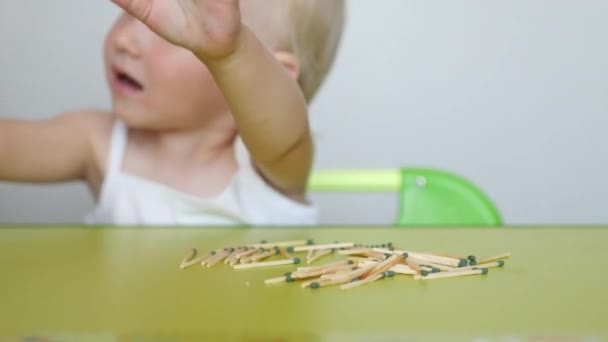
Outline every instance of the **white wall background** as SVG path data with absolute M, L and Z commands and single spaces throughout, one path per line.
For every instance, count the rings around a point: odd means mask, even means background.
M 312 109 L 312 121 L 318 136 L 318 168 L 428 166 L 452 170 L 476 182 L 496 201 L 508 224 L 541 224 L 608 223 L 608 156 L 604 134 L 608 125 L 608 0 L 350 0 L 349 22 L 339 60 Z M 101 45 L 103 37 L 118 12 L 109 1 L 47 0 L 0 1 L 0 116 L 34 119 L 77 108 L 108 108 L 109 99 L 102 75 Z M 21 186 L 0 184 L 0 222 L 77 222 L 93 204 L 83 185 Z M 394 195 L 349 195 L 313 195 L 322 208 L 324 223 L 390 223 L 395 213 Z

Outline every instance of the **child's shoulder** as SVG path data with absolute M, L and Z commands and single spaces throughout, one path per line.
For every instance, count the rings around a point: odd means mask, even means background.
M 105 111 L 85 109 L 77 111 L 69 112 L 61 115 L 56 119 L 64 120 L 71 129 L 77 130 L 86 137 L 86 142 L 90 149 L 89 153 L 90 161 L 88 176 L 88 182 L 95 187 L 95 184 L 100 183 L 103 178 L 103 174 L 106 168 L 107 158 L 109 151 L 112 130 L 116 117 L 113 113 Z

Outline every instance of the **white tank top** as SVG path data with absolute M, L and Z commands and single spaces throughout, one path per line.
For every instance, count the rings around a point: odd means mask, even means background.
M 116 120 L 112 133 L 106 173 L 97 205 L 93 212 L 86 217 L 85 222 L 94 225 L 147 225 L 184 226 L 212 225 L 216 226 L 231 225 L 313 225 L 317 223 L 317 210 L 315 206 L 301 204 L 291 200 L 270 187 L 255 170 L 251 162 L 249 154 L 240 138 L 236 139 L 235 152 L 238 169 L 225 190 L 218 196 L 207 198 L 199 197 L 181 192 L 168 186 L 123 172 L 122 165 L 127 144 L 128 130 L 122 121 Z

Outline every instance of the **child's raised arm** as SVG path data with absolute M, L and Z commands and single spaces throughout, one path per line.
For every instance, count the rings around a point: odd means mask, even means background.
M 89 180 L 96 160 L 95 142 L 104 140 L 102 135 L 109 132 L 112 119 L 110 115 L 98 113 L 69 113 L 44 121 L 28 121 L 0 119 L 0 181 L 25 182 L 54 182 L 78 180 Z
M 144 23 L 153 31 L 172 43 L 191 50 L 210 70 L 228 102 L 236 120 L 238 129 L 254 161 L 256 167 L 269 182 L 284 193 L 294 198 L 302 198 L 312 163 L 313 147 L 307 116 L 306 102 L 295 80 L 262 44 L 247 26 L 243 25 L 238 0 L 111 0 Z

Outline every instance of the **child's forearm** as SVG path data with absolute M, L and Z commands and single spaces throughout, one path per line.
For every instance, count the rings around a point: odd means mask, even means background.
M 308 172 L 312 157 L 312 145 L 308 120 L 306 101 L 295 80 L 264 46 L 247 27 L 243 26 L 237 49 L 228 57 L 217 60 L 207 60 L 199 54 L 195 53 L 209 68 L 228 102 L 237 123 L 238 129 L 254 160 L 262 165 L 280 162 L 281 158 L 288 158 L 297 164 L 294 169 L 300 168 Z M 291 151 L 296 151 L 297 156 L 290 156 Z
M 48 182 L 80 180 L 85 178 L 86 163 L 90 150 L 88 146 L 84 120 L 73 114 L 42 121 L 28 121 L 0 119 L 0 180 L 16 182 Z

